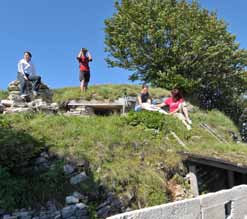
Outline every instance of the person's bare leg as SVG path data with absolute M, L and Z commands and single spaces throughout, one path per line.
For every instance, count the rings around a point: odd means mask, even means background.
M 80 84 L 80 91 L 83 92 L 84 90 L 84 80 L 82 80 Z
M 182 121 L 182 122 L 186 127 L 188 130 L 191 130 L 191 126 L 190 125 L 186 119 L 184 114 L 181 112 L 179 113 L 175 113 L 174 116 L 178 118 L 178 119 Z
M 191 123 L 192 123 L 189 117 L 188 110 L 186 106 L 182 104 L 181 106 L 181 110 L 183 114 L 185 117 L 186 122 L 189 122 L 187 123 L 191 125 Z

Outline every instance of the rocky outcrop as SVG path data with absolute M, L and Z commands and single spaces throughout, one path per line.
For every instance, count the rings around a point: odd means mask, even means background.
M 19 88 L 20 82 L 17 80 L 13 81 L 8 85 L 9 96 L 8 99 L 15 101 L 17 101 L 21 100 L 20 93 L 20 86 Z M 39 91 L 39 98 L 46 102 L 51 103 L 52 101 L 52 96 L 53 96 L 52 92 L 46 84 L 42 83 L 41 83 Z M 30 99 L 31 100 L 33 100 L 37 98 L 33 96 L 32 91 L 32 83 L 28 81 L 27 84 L 27 93 Z
M 24 99 L 20 95 L 20 86 L 19 88 L 20 83 L 18 80 L 14 80 L 16 81 L 12 81 L 8 86 L 8 88 L 9 94 L 8 99 L 2 100 L 0 102 L 0 113 L 8 114 L 9 113 L 30 112 L 38 112 L 55 113 L 59 110 L 58 104 L 54 103 L 52 103 L 52 92 L 49 88 L 48 86 L 43 83 L 41 84 L 38 96 L 34 96 L 32 92 L 32 86 L 31 82 L 27 82 L 27 95 Z

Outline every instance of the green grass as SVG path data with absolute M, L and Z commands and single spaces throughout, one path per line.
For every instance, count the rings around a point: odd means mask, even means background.
M 8 92 L 3 90 L 0 90 L 0 101 L 2 99 L 6 99 L 8 96 Z
M 237 144 L 232 141 L 228 131 L 238 133 L 238 129 L 231 120 L 219 111 L 206 112 L 196 108 L 191 115 L 193 127 L 190 132 L 176 118 L 152 112 L 130 113 L 126 116 L 117 116 L 101 117 L 97 116 L 87 117 L 69 117 L 61 115 L 27 114 L 0 116 L 1 124 L 6 130 L 0 129 L 0 134 L 4 135 L 14 133 L 11 142 L 19 144 L 31 141 L 43 145 L 49 145 L 49 150 L 62 157 L 77 160 L 87 159 L 90 163 L 91 171 L 91 183 L 87 185 L 82 185 L 81 189 L 93 190 L 99 185 L 103 185 L 109 190 L 114 192 L 124 200 L 131 194 L 135 195 L 130 205 L 133 209 L 165 203 L 171 201 L 167 185 L 170 176 L 180 176 L 183 171 L 182 164 L 182 158 L 178 152 L 184 151 L 223 159 L 243 165 L 247 165 L 246 157 L 247 153 L 247 148 L 245 144 Z M 66 180 L 61 172 L 61 163 L 54 171 L 50 171 L 27 182 L 20 179 L 16 179 L 13 175 L 9 176 L 2 172 L 2 178 L 13 184 L 15 193 L 20 197 L 23 192 L 17 185 L 23 185 L 22 189 L 29 186 L 33 188 L 28 197 L 26 204 L 35 201 L 45 202 L 50 196 L 54 188 L 56 198 L 62 200 L 62 195 L 66 196 L 70 190 L 66 184 Z M 123 88 L 127 88 L 127 95 L 136 95 L 140 90 L 140 86 L 118 85 L 107 85 L 105 86 L 92 86 L 86 94 L 81 95 L 78 88 L 66 88 L 54 90 L 54 101 L 61 102 L 71 99 L 114 99 L 123 95 Z M 227 141 L 227 144 L 219 143 L 215 137 L 211 135 L 199 125 L 205 122 Z M 168 91 L 160 89 L 151 89 L 150 93 L 155 97 L 168 96 Z M 187 145 L 182 147 L 172 135 L 171 130 Z M 14 194 L 7 189 L 10 204 L 15 201 L 10 198 Z M 10 145 L 2 139 L 1 147 Z M 35 195 L 42 186 L 42 194 Z M 159 169 L 160 164 L 164 165 L 164 169 Z M 6 163 L 0 160 L 0 166 Z M 91 203 L 92 207 L 100 203 Z M 6 184 L 0 186 L 5 189 Z M 18 137 L 21 133 L 22 138 Z
M 90 163 L 93 179 L 96 184 L 102 184 L 110 190 L 116 192 L 120 197 L 124 197 L 129 193 L 135 194 L 135 200 L 132 201 L 131 207 L 134 208 L 150 206 L 164 203 L 170 201 L 170 197 L 167 191 L 167 175 L 180 174 L 181 170 L 181 158 L 178 152 L 185 151 L 208 156 L 212 156 L 247 165 L 246 157 L 247 151 L 246 145 L 242 144 L 235 144 L 231 139 L 228 132 L 231 131 L 238 132 L 232 121 L 223 114 L 217 111 L 206 112 L 198 111 L 191 115 L 193 122 L 193 130 L 187 131 L 180 121 L 175 118 L 151 112 L 137 113 L 131 113 L 126 117 L 113 116 L 107 117 L 100 117 L 94 116 L 89 118 L 69 117 L 58 115 L 47 115 L 43 114 L 33 115 L 12 115 L 4 117 L 14 130 L 28 132 L 34 139 L 38 139 L 50 146 L 50 150 L 62 157 L 68 157 L 75 160 L 87 159 Z M 223 137 L 228 141 L 228 144 L 219 143 L 216 139 L 200 127 L 200 123 L 206 123 L 212 127 Z M 180 146 L 170 133 L 170 130 L 174 131 L 182 140 L 186 145 L 186 147 Z M 159 131 L 154 130 L 158 118 L 164 122 L 165 126 L 158 125 Z M 160 163 L 165 164 L 165 170 L 157 170 Z M 151 117 L 146 121 L 134 116 L 147 117 Z M 154 122 L 153 126 L 148 127 L 152 120 L 152 117 Z M 130 118 L 135 120 L 135 124 L 130 122 Z
M 90 86 L 87 92 L 82 94 L 81 93 L 79 89 L 79 87 L 70 87 L 58 89 L 54 89 L 54 94 L 53 101 L 61 103 L 68 100 L 75 99 L 82 99 L 89 100 L 93 99 L 100 100 L 110 100 L 110 101 L 120 98 L 118 97 L 123 97 L 125 92 L 128 96 L 137 96 L 138 92 L 139 94 L 142 86 L 134 85 L 129 85 L 125 84 L 127 85 L 100 85 Z M 150 93 L 152 97 L 156 98 L 163 97 L 169 95 L 169 91 L 159 88 L 150 88 Z

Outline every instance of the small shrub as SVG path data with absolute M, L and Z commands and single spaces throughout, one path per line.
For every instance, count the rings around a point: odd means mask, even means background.
M 39 203 L 45 203 L 49 200 L 54 198 L 61 199 L 59 201 L 63 202 L 63 194 L 65 193 L 67 181 L 66 177 L 63 170 L 64 162 L 59 160 L 54 163 L 52 168 L 43 173 L 33 177 L 30 177 L 27 181 L 27 188 L 29 188 L 29 199 Z
M 17 208 L 17 209 L 24 208 L 31 206 L 35 206 L 37 203 L 41 204 L 45 204 L 48 200 L 55 199 L 63 203 L 64 199 L 64 195 L 67 193 L 68 186 L 66 186 L 68 183 L 63 171 L 63 161 L 57 161 L 52 168 L 41 174 L 33 175 L 30 173 L 32 175 L 22 176 L 17 176 L 11 173 L 5 168 L 0 167 L 0 208 L 8 211 L 12 211 Z
M 6 91 L 0 90 L 0 101 L 2 99 L 6 99 L 8 95 L 8 92 Z
M 24 180 L 15 178 L 11 176 L 9 172 L 4 168 L 0 167 L 0 208 L 3 209 L 7 210 L 11 210 L 17 207 L 21 207 L 25 206 L 25 203 L 26 199 L 22 197 L 25 193 L 25 191 Z
M 154 112 L 142 111 L 140 112 L 131 112 L 124 118 L 126 123 L 129 125 L 133 126 L 142 125 L 148 128 L 152 129 L 163 130 L 161 129 L 165 128 L 165 116 L 157 112 Z
M 27 131 L 16 130 L 12 128 L 10 124 L 7 120 L 2 117 L 0 117 L 0 146 L 1 144 L 0 151 L 0 165 L 5 168 L 9 170 L 14 171 L 18 173 L 18 169 L 26 165 L 27 165 L 29 160 L 37 155 L 44 147 L 44 142 L 41 142 L 32 137 Z

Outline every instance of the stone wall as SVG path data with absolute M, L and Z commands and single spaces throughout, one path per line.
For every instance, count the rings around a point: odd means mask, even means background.
M 196 198 L 162 205 L 138 210 L 114 216 L 107 218 L 110 219 L 247 219 L 247 185 L 241 185 L 228 190 L 223 190 L 218 192 L 200 196 Z

